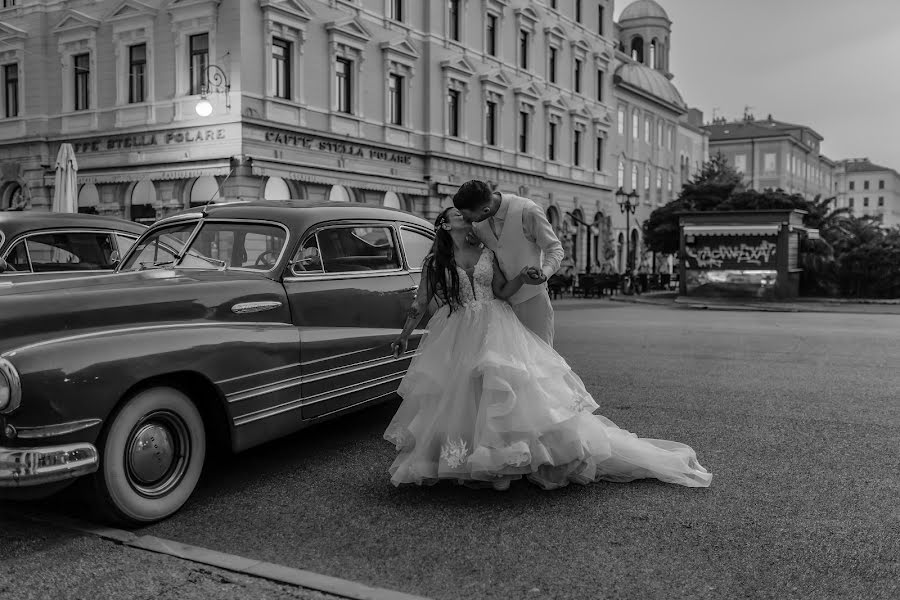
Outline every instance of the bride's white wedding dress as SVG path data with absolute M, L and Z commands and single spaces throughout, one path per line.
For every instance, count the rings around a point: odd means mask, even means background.
M 694 449 L 680 442 L 639 438 L 594 411 L 599 407 L 564 359 L 520 322 L 507 302 L 495 298 L 492 291 L 493 253 L 486 248 L 475 266 L 472 281 L 459 266 L 461 307 L 442 306 L 427 323 L 428 330 L 398 390 L 403 400 L 384 435 L 400 452 L 390 468 L 392 484 L 432 484 L 441 479 L 484 483 L 502 489 L 511 480 L 523 477 L 548 490 L 573 482 L 583 484 L 599 480 L 623 482 L 649 477 L 690 487 L 708 487 L 713 475 L 698 463 Z

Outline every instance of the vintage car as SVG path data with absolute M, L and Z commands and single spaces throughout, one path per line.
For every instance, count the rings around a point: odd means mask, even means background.
M 86 214 L 19 211 L 0 212 L 0 282 L 18 282 L 39 279 L 68 278 L 111 273 L 119 259 L 145 230 L 146 226 L 119 218 Z
M 124 524 L 143 524 L 165 518 L 179 509 L 195 489 L 208 449 L 239 451 L 394 396 L 420 338 L 414 335 L 406 353 L 395 360 L 390 347 L 402 326 L 420 280 L 422 260 L 432 246 L 434 229 L 427 221 L 402 211 L 364 204 L 248 201 L 219 203 L 154 222 L 123 258 L 115 273 L 62 284 L 55 280 L 24 283 L 0 292 L 0 498 L 26 498 L 51 494 L 76 478 L 102 515 Z

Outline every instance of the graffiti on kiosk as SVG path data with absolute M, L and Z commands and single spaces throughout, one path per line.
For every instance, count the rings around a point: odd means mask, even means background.
M 762 240 L 754 244 L 741 243 L 737 244 L 728 244 L 724 243 L 716 245 L 692 246 L 687 246 L 686 250 L 689 260 L 696 264 L 696 268 L 719 268 L 726 264 L 737 266 L 753 265 L 760 266 L 770 263 L 775 255 L 777 245 L 771 241 Z

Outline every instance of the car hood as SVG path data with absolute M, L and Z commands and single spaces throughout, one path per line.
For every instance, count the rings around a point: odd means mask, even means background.
M 93 277 L 28 282 L 9 285 L 0 283 L 0 353 L 22 344 L 63 335 L 113 327 L 118 328 L 150 324 L 215 320 L 242 322 L 251 317 L 253 321 L 287 321 L 289 317 L 282 285 L 261 274 L 245 271 L 207 271 L 155 269 L 146 271 L 118 273 Z M 237 302 L 274 300 L 282 303 L 281 309 L 247 315 L 235 314 L 231 309 Z

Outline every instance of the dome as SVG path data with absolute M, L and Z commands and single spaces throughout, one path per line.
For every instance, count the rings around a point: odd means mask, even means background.
M 651 18 L 661 18 L 669 21 L 669 17 L 663 8 L 654 0 L 637 0 L 625 7 L 619 17 L 619 22 L 632 19 Z
M 640 90 L 679 108 L 686 110 L 687 106 L 680 93 L 675 86 L 663 73 L 639 63 L 627 63 L 620 66 L 615 73 L 616 82 Z

